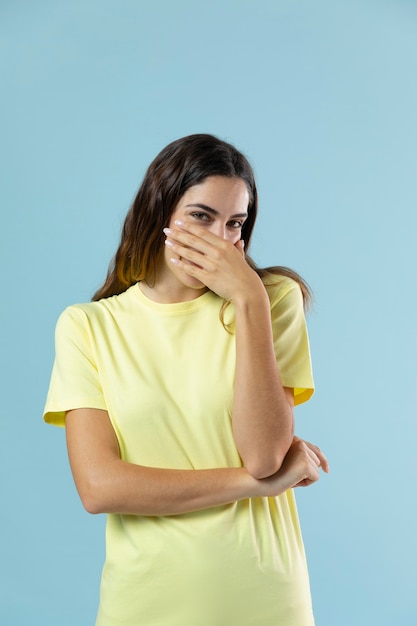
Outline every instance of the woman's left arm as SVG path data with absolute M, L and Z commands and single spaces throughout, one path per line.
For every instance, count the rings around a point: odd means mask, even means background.
M 243 254 L 243 241 L 235 244 L 221 238 L 201 227 L 177 222 L 177 229 L 166 231 L 170 248 L 184 261 L 173 257 L 172 262 L 188 274 L 195 277 L 217 294 L 233 303 L 235 309 L 236 357 L 236 367 L 233 412 L 233 429 L 236 445 L 245 467 L 252 476 L 259 479 L 272 475 L 278 471 L 292 443 L 294 434 L 293 401 L 292 390 L 287 390 L 282 386 L 274 350 L 269 299 L 265 288 L 259 276 L 247 263 Z
M 234 301 L 236 325 L 236 368 L 233 410 L 233 426 L 236 445 L 247 469 L 255 478 L 263 478 L 271 475 L 278 471 L 293 441 L 294 431 L 293 407 L 294 403 L 293 390 L 284 388 L 281 382 L 274 352 L 269 299 L 261 281 L 261 289 L 247 291 Z

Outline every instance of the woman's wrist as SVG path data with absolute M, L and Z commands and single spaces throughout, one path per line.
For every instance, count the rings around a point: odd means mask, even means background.
M 246 284 L 244 289 L 241 290 L 233 296 L 232 295 L 231 301 L 234 306 L 236 313 L 244 313 L 250 310 L 255 309 L 261 311 L 267 311 L 269 316 L 270 304 L 267 292 L 259 276 L 255 275 L 254 280 L 249 283 L 251 284 Z

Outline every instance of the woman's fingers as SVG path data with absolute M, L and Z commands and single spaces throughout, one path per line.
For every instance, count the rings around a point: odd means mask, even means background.
M 200 226 L 185 224 L 180 229 L 176 223 L 175 228 L 163 229 L 167 238 L 165 244 L 174 254 L 169 260 L 181 270 L 197 279 L 221 297 L 233 302 L 244 294 L 249 293 L 254 294 L 257 288 L 263 295 L 265 289 L 258 275 L 250 268 L 245 259 L 243 249 L 243 244 L 222 238 L 205 228 Z
M 224 262 L 230 253 L 230 249 L 234 247 L 231 243 L 213 234 L 205 231 L 199 233 L 204 236 L 198 236 L 187 231 L 182 231 L 175 229 L 163 229 L 166 236 L 165 244 L 177 256 L 209 272 L 213 272 L 221 266 L 225 268 Z M 182 264 L 174 257 L 171 261 L 193 275 L 195 275 L 190 265 Z M 197 226 L 194 230 L 198 230 Z
M 261 495 L 275 496 L 290 488 L 310 486 L 320 479 L 320 467 L 326 467 L 325 471 L 328 471 L 328 466 L 327 459 L 318 447 L 295 436 L 289 450 L 279 471 L 274 475 L 259 481 L 261 488 Z
M 291 482 L 291 487 L 302 484 L 307 481 L 305 484 L 311 484 L 319 479 L 319 469 L 320 461 L 317 455 L 306 445 L 304 441 L 298 438 L 295 438 L 287 454 L 283 464 L 279 472 L 287 474 Z
M 192 242 L 195 237 L 195 241 L 200 239 L 210 245 L 217 246 L 219 242 L 226 241 L 216 234 L 212 232 L 207 228 L 191 222 L 185 222 L 181 220 L 175 220 L 175 228 L 168 229 L 171 233 L 180 238 L 180 240 L 185 242 L 190 239 Z
M 171 247 L 176 247 L 180 246 L 184 249 L 191 249 L 203 255 L 207 255 L 212 251 L 213 243 L 202 237 L 185 231 L 181 231 L 177 229 L 171 229 L 165 228 L 164 233 L 167 238 L 165 243 L 172 244 Z M 204 232 L 200 234 L 208 234 Z M 217 241 L 218 245 L 221 242 Z
M 171 249 L 175 254 L 197 265 L 202 266 L 206 261 L 210 262 L 210 257 L 202 251 L 198 249 L 186 246 L 168 237 L 165 241 L 165 245 Z
M 328 473 L 330 469 L 328 459 L 320 448 L 316 445 L 308 441 L 302 439 L 296 436 L 294 438 L 294 443 L 303 443 L 307 448 L 310 452 L 314 454 L 314 456 L 317 460 L 318 465 L 327 473 Z
M 169 241 L 182 245 L 187 248 L 191 248 L 203 254 L 209 254 L 227 247 L 231 243 L 215 234 L 206 228 L 197 225 L 176 220 L 174 228 L 164 228 L 163 231 Z
M 330 469 L 328 459 L 319 447 L 305 440 L 303 440 L 305 444 L 310 451 L 314 453 L 315 457 L 318 459 L 318 463 L 324 472 L 329 473 Z

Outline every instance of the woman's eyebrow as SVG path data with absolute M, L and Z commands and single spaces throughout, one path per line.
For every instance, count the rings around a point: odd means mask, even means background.
M 193 203 L 191 204 L 187 204 L 186 207 L 194 207 L 202 209 L 214 215 L 219 215 L 219 212 L 213 208 L 206 205 L 202 203 Z M 241 218 L 246 218 L 248 214 L 246 212 L 242 213 L 238 213 L 231 216 L 229 217 L 234 218 L 240 217 Z

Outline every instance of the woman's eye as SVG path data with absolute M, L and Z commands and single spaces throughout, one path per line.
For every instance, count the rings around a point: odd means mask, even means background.
M 244 223 L 238 220 L 234 220 L 230 222 L 229 221 L 229 225 L 233 228 L 237 228 L 235 229 L 242 228 L 243 224 Z
M 192 213 L 192 216 L 197 219 L 203 221 L 207 221 L 209 220 L 209 216 L 205 213 Z

